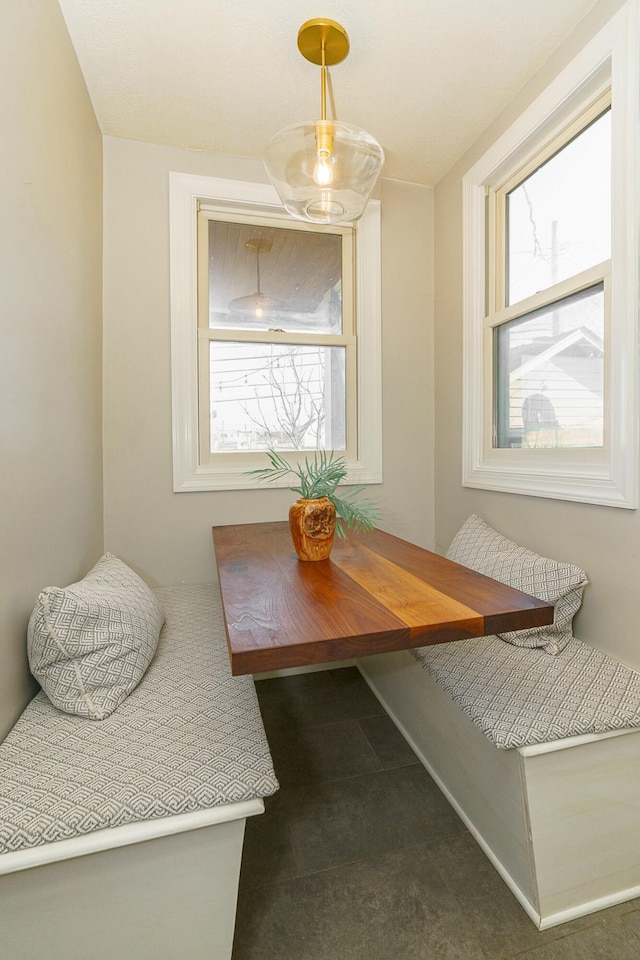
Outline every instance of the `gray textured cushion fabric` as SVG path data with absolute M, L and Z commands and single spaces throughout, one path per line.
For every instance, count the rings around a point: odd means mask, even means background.
M 581 604 L 583 590 L 588 581 L 585 572 L 575 565 L 543 557 L 501 535 L 476 515 L 471 515 L 465 522 L 454 539 L 447 553 L 447 557 L 478 572 L 552 604 L 554 608 L 554 621 L 552 625 L 499 634 L 503 640 L 521 647 L 540 647 L 554 656 L 572 639 L 572 620 Z
M 63 711 L 96 720 L 103 720 L 116 709 L 139 683 L 155 652 L 165 613 L 154 594 L 139 576 L 115 556 L 106 553 L 82 580 L 65 588 L 49 587 L 40 593 L 28 625 L 27 648 L 31 670 L 51 701 Z
M 522 649 L 503 643 L 499 637 L 490 636 L 419 648 L 411 651 L 416 659 L 492 742 L 499 748 L 511 748 L 585 734 L 640 726 L 640 674 L 575 638 L 555 657 L 548 657 L 541 649 Z
M 110 717 L 98 724 L 58 711 L 42 692 L 36 696 L 0 748 L 0 852 L 14 851 L 132 822 L 180 814 L 272 794 L 278 789 L 251 676 L 231 677 L 220 600 L 216 586 L 181 586 L 154 591 L 167 611 L 157 653 L 142 682 Z

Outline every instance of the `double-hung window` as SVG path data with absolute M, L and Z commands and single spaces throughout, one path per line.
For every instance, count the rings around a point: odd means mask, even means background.
M 493 343 L 493 443 L 496 448 L 522 448 L 601 449 L 604 444 L 604 420 L 605 314 L 610 308 L 611 190 L 611 110 L 606 100 L 592 105 L 559 139 L 498 189 L 488 189 L 489 219 L 493 225 L 488 269 L 495 273 L 494 282 L 488 285 L 488 325 Z
M 467 486 L 634 508 L 637 502 L 637 297 L 638 210 L 637 53 L 627 34 L 635 9 L 625 9 L 465 176 L 465 402 L 463 480 Z
M 373 201 L 357 225 L 316 225 L 294 220 L 282 211 L 272 187 L 172 173 L 171 182 L 172 365 L 174 488 L 177 492 L 255 487 L 247 472 L 265 465 L 265 450 L 275 449 L 292 461 L 316 450 L 337 450 L 346 458 L 350 482 L 380 482 L 381 466 L 379 204 Z
M 200 462 L 214 463 L 225 455 L 273 450 L 298 452 L 329 448 L 346 453 L 356 443 L 356 356 L 352 280 L 352 237 L 350 228 L 291 226 L 274 219 L 253 217 L 250 223 L 200 205 L 198 217 L 199 294 L 198 303 Z

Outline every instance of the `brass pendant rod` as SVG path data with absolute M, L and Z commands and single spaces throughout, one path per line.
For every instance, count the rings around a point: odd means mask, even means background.
M 324 37 L 322 41 L 321 52 L 322 59 L 321 68 L 321 118 L 324 122 L 326 119 L 326 106 L 327 68 L 325 60 L 325 54 L 326 54 Z

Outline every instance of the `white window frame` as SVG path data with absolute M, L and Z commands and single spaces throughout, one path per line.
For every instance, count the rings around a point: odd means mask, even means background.
M 175 492 L 186 492 L 256 488 L 256 481 L 246 475 L 247 470 L 266 465 L 265 454 L 239 454 L 237 463 L 229 456 L 218 462 L 200 460 L 199 449 L 197 232 L 199 205 L 238 215 L 276 218 L 294 229 L 299 228 L 299 222 L 284 212 L 274 187 L 269 185 L 172 172 L 169 176 L 170 210 L 171 346 L 173 445 L 173 488 Z M 354 285 L 357 350 L 357 394 L 356 405 L 357 439 L 354 451 L 347 454 L 348 483 L 382 483 L 381 307 L 380 264 L 380 201 L 369 201 L 363 217 L 352 226 L 355 267 Z M 284 479 L 269 486 L 290 486 Z
M 638 1 L 631 0 L 604 28 L 463 177 L 464 284 L 463 321 L 464 337 L 463 486 L 629 508 L 638 506 L 638 245 L 640 138 L 637 119 L 640 112 L 638 23 Z M 487 225 L 488 196 L 506 183 L 609 89 L 612 95 L 612 249 L 610 274 L 606 263 L 564 283 L 566 290 L 593 282 L 599 273 L 604 278 L 609 309 L 605 307 L 605 443 L 601 449 L 511 449 L 494 447 L 493 420 L 494 387 L 493 328 L 514 310 L 521 316 L 530 304 L 524 300 L 500 315 L 487 316 L 488 304 L 495 303 L 495 291 L 490 288 L 496 265 L 487 261 L 488 240 L 496 228 L 494 217 Z M 534 305 L 548 294 L 548 290 L 529 298 Z M 553 300 L 563 293 L 563 283 L 553 288 Z

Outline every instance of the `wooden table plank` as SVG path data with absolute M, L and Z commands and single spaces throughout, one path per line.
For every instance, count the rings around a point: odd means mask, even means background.
M 333 562 L 344 572 L 395 615 L 414 632 L 422 632 L 427 624 L 457 622 L 474 622 L 478 620 L 478 612 L 459 602 L 418 577 L 371 550 L 361 543 L 348 543 L 332 557 Z
M 213 535 L 233 674 L 241 674 L 338 660 L 439 642 L 552 623 L 553 607 L 382 531 L 350 536 L 348 541 L 336 541 L 329 561 L 299 562 L 292 545 L 287 522 L 213 527 Z

